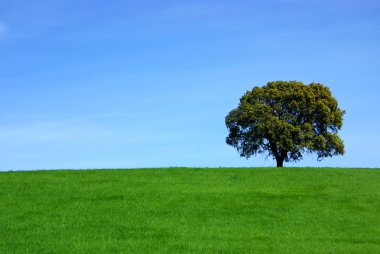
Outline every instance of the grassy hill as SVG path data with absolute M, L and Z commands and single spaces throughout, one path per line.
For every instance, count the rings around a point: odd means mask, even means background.
M 0 253 L 264 253 L 380 253 L 380 170 L 366 169 L 302 168 L 256 168 L 212 169 L 171 168 L 165 169 L 115 170 L 10 172 L 0 173 Z

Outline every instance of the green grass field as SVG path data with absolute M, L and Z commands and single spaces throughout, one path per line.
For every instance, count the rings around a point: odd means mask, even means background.
M 171 168 L 165 169 L 116 170 L 8 172 L 0 173 L 0 253 L 380 253 L 380 170 L 368 169 L 294 168 L 212 169 Z

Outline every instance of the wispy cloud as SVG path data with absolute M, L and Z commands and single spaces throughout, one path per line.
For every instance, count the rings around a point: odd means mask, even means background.
M 157 19 L 169 20 L 176 19 L 184 19 L 197 17 L 200 18 L 213 17 L 218 16 L 228 11 L 231 11 L 226 4 L 222 4 L 219 2 L 191 2 L 193 3 L 185 2 L 182 2 L 170 5 L 156 12 L 153 16 Z
M 311 0 L 307 1 L 301 0 L 281 0 L 280 2 L 287 4 L 302 6 L 317 7 L 323 7 L 324 9 L 338 11 L 345 11 L 349 10 L 357 12 L 360 11 L 366 11 L 371 10 L 374 8 L 378 8 L 380 3 L 376 0 L 363 0 L 359 1 L 355 0 L 337 0 L 335 4 L 332 4 L 332 1 L 326 0 Z
M 8 25 L 7 25 L 4 23 L 0 21 L 0 39 L 4 37 L 7 33 L 9 29 Z
M 96 128 L 71 124 L 61 122 L 63 123 L 37 123 L 21 126 L 14 126 L 4 127 L 0 128 L 0 141 L 4 144 L 10 143 L 17 144 L 48 142 L 62 141 L 63 140 L 68 141 L 73 140 L 78 141 L 78 140 L 98 138 L 107 135 L 106 131 Z
M 0 126 L 0 147 L 15 146 L 22 146 L 34 144 L 59 143 L 62 145 L 79 144 L 85 144 L 90 141 L 104 143 L 129 145 L 142 144 L 151 145 L 183 139 L 187 134 L 185 131 L 162 130 L 157 130 L 154 128 L 144 128 L 140 125 L 136 125 L 123 128 L 117 128 L 99 123 L 99 119 L 106 119 L 116 116 L 112 114 L 100 114 L 96 116 L 72 120 L 54 122 L 37 122 L 20 125 L 20 124 L 4 126 Z

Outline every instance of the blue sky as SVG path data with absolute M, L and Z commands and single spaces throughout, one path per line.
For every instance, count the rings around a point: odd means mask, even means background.
M 225 144 L 226 130 L 224 119 L 228 112 L 237 106 L 240 97 L 247 90 L 274 80 L 298 80 L 306 83 L 319 82 L 329 86 L 343 109 L 347 110 L 341 135 L 346 144 L 346 154 L 342 157 L 329 158 L 317 163 L 316 156 L 306 155 L 304 161 L 286 166 L 379 167 L 380 117 L 380 2 L 375 0 L 335 0 L 203 1 L 160 1 L 38 0 L 34 1 L 0 0 L 0 170 L 82 168 L 197 166 L 275 166 L 275 161 L 264 157 L 240 158 L 237 151 Z

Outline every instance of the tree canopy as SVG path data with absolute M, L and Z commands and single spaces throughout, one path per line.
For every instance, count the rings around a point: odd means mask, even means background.
M 342 128 L 344 110 L 339 109 L 337 100 L 333 97 L 329 88 L 319 83 L 313 83 L 306 85 L 297 81 L 274 81 L 260 87 L 255 87 L 243 95 L 237 108 L 232 110 L 226 117 L 225 121 L 229 132 L 226 143 L 236 148 L 241 156 L 247 158 L 257 154 L 265 154 L 276 159 L 277 167 L 282 167 L 284 161 L 289 162 L 301 160 L 304 153 L 316 153 L 319 160 L 336 155 L 344 155 L 344 144 L 337 132 Z

